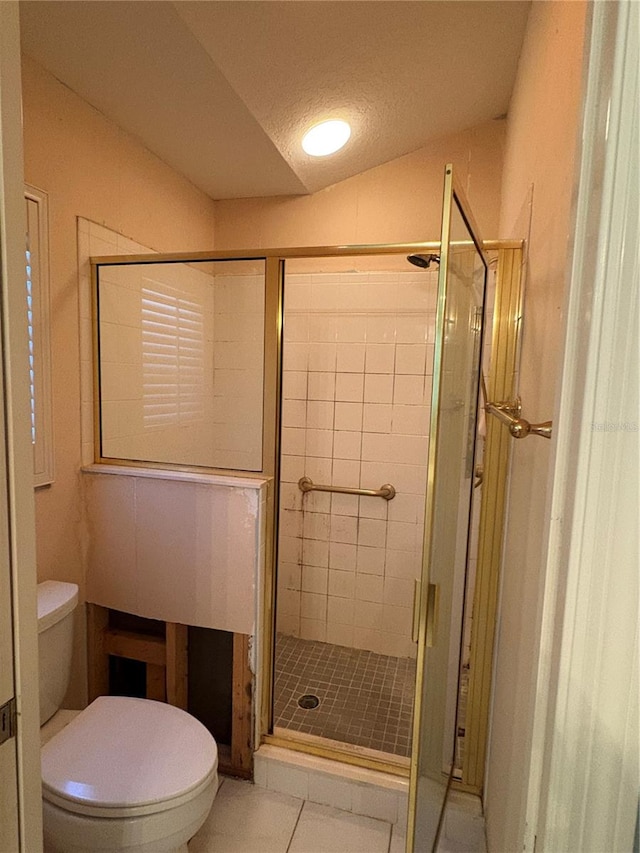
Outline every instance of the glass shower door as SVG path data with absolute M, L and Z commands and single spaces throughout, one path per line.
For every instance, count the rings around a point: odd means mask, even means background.
M 425 853 L 436 849 L 444 806 L 454 763 L 455 731 L 462 621 L 473 477 L 478 389 L 482 336 L 482 318 L 487 267 L 479 242 L 473 232 L 453 180 L 453 169 L 446 166 L 436 330 L 422 577 L 416 603 L 419 608 L 415 619 L 418 644 L 416 703 L 414 721 L 407 850 Z

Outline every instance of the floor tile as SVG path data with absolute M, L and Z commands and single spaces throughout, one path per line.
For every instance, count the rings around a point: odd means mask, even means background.
M 391 828 L 391 824 L 371 818 L 355 815 L 326 806 L 305 802 L 288 853 L 388 853 Z
M 188 845 L 189 853 L 286 853 L 303 803 L 301 799 L 259 788 L 251 783 L 232 779 L 224 779 L 216 797 L 210 814 L 204 825 Z
M 408 757 L 411 747 L 411 726 L 415 685 L 415 660 L 380 655 L 366 650 L 349 648 L 328 643 L 291 637 L 280 633 L 276 637 L 276 666 L 274 715 L 275 726 Z M 297 704 L 302 695 L 314 696 L 320 701 L 316 708 L 303 708 Z

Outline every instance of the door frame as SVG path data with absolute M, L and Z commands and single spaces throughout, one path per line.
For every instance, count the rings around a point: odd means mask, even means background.
M 8 520 L 16 711 L 17 801 L 18 849 L 27 853 L 38 853 L 42 848 L 42 804 L 41 795 L 36 596 L 36 579 L 33 453 L 30 430 L 25 284 L 25 222 L 21 106 L 21 76 L 18 3 L 4 1 L 0 6 L 0 173 L 1 325 L 1 355 L 4 386 L 4 441 L 0 451 L 6 456 L 7 490 L 5 510 Z

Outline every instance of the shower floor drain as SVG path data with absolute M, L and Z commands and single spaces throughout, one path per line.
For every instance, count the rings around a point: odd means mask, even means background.
M 314 709 L 318 707 L 320 703 L 320 701 L 318 697 L 312 694 L 304 694 L 298 698 L 297 703 L 300 708 L 305 709 Z

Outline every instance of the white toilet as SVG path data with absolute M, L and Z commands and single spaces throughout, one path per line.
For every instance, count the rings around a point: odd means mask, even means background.
M 168 853 L 187 850 L 186 844 L 207 818 L 218 787 L 216 742 L 204 726 L 183 710 L 152 700 L 121 697 L 99 697 L 49 740 L 42 749 L 44 841 L 46 853 Z M 41 726 L 57 712 L 66 692 L 70 671 L 73 631 L 72 613 L 77 604 L 78 588 L 75 584 L 48 581 L 38 585 L 38 612 Z

